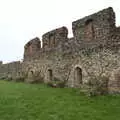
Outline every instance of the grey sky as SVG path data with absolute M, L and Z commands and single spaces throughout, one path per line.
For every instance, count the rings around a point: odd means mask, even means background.
M 119 4 L 120 6 L 120 1 L 118 0 L 0 0 L 0 60 L 1 60 L 5 62 L 9 62 L 13 61 L 20 60 L 23 58 L 23 52 L 25 43 L 29 41 L 31 39 L 37 36 L 41 39 L 41 37 L 44 33 L 56 28 L 63 26 L 66 26 L 69 30 L 69 37 L 72 36 L 71 24 L 72 22 L 73 21 L 81 18 L 108 7 L 110 6 L 114 8 L 114 10 L 116 13 L 116 23 L 118 27 L 120 24 L 120 9 Z

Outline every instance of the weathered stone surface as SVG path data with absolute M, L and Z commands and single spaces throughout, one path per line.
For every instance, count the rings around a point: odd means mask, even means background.
M 74 34 L 75 39 L 79 40 L 80 41 L 85 41 L 90 38 L 87 37 L 89 37 L 93 40 L 98 40 L 96 41 L 103 40 L 107 40 L 110 33 L 114 31 L 115 27 L 115 15 L 112 8 L 111 7 L 106 9 L 105 9 L 101 11 L 90 16 L 88 16 L 82 19 L 76 21 L 72 23 L 73 34 Z M 92 35 L 92 39 L 91 37 Z
M 118 69 L 114 69 L 111 73 L 111 76 L 110 77 L 108 86 L 110 94 L 111 93 L 120 93 L 120 68 L 116 68 Z
M 24 47 L 24 60 L 30 60 L 36 55 L 39 50 L 40 52 L 41 45 L 41 41 L 40 43 L 39 37 L 38 39 L 37 37 L 33 39 L 27 43 Z
M 48 50 L 52 48 L 58 47 L 60 44 L 63 44 L 67 41 L 68 37 L 67 39 L 68 31 L 66 27 L 62 27 L 57 29 L 56 29 L 44 34 L 42 37 L 43 45 L 43 49 L 45 50 L 49 49 Z
M 119 78 L 119 72 L 118 68 L 120 68 L 120 40 L 120 27 L 115 27 L 115 14 L 112 8 L 110 7 L 92 15 L 88 16 L 84 18 L 73 22 L 72 25 L 73 34 L 73 38 L 67 38 L 68 32 L 67 27 L 62 27 L 51 31 L 46 33 L 42 37 L 42 41 L 43 45 L 41 48 L 41 43 L 39 38 L 35 38 L 27 43 L 24 48 L 24 58 L 23 62 L 16 65 L 16 63 L 2 64 L 0 61 L 0 76 L 6 77 L 9 75 L 13 79 L 20 78 L 24 78 L 25 82 L 33 83 L 36 82 L 43 82 L 48 83 L 52 81 L 59 81 L 65 83 L 69 87 L 78 87 L 82 88 L 82 87 L 87 85 L 91 88 L 95 88 L 96 93 L 108 92 L 120 92 L 119 86 L 118 85 L 120 81 Z
M 15 61 L 17 62 L 13 62 L 6 64 L 1 64 L 0 69 L 0 78 L 3 79 L 11 79 L 11 80 L 16 78 L 17 74 L 21 72 L 22 67 L 22 63 L 19 61 Z

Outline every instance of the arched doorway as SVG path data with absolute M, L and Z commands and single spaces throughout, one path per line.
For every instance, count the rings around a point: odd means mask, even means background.
M 74 75 L 75 79 L 75 86 L 79 86 L 77 85 L 82 84 L 82 69 L 78 67 L 76 67 L 75 70 L 75 77 Z
M 52 81 L 53 77 L 53 74 L 51 69 L 48 69 L 48 77 L 49 81 Z

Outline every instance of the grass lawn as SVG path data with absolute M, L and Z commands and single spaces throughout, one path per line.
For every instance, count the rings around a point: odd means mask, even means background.
M 68 88 L 61 88 L 63 89 L 57 88 L 50 88 L 45 85 L 35 84 L 13 83 L 15 82 L 0 81 L 0 120 L 120 120 L 120 96 L 101 96 L 89 98 L 89 97 L 82 95 L 74 89 Z

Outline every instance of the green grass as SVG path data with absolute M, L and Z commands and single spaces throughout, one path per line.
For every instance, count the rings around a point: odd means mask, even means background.
M 35 84 L 13 83 L 15 82 L 0 81 L 0 120 L 120 120 L 120 96 L 102 96 L 94 97 L 90 98 L 81 94 L 81 96 L 75 89 L 67 88 L 60 89 L 58 88 L 50 88 L 45 85 Z

